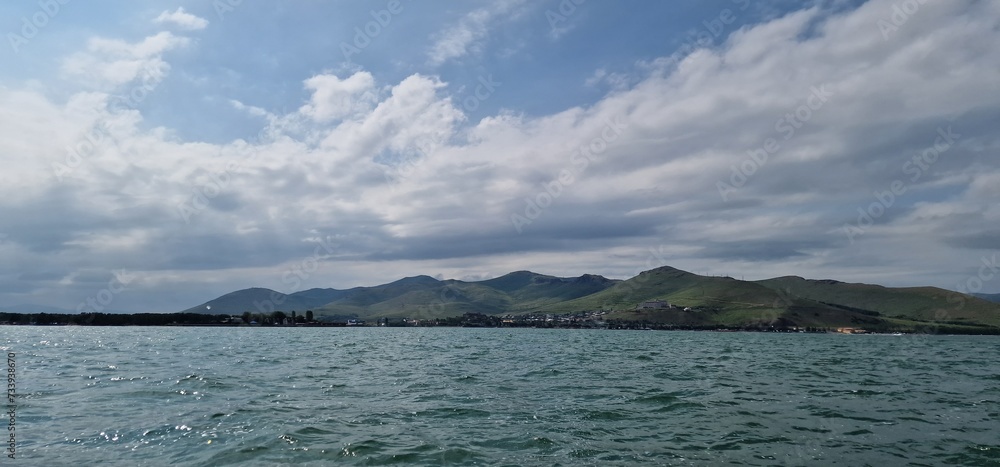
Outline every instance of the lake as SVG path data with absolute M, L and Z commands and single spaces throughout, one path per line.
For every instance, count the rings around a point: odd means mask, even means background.
M 16 462 L 0 456 L 0 465 L 267 465 L 286 464 L 441 465 L 719 465 L 997 465 L 1000 461 L 1000 340 L 994 336 L 917 336 L 456 328 L 325 328 L 49 327 L 0 326 L 0 345 L 16 359 Z

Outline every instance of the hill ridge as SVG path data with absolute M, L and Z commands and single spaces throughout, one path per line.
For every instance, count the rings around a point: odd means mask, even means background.
M 522 270 L 480 281 L 442 280 L 426 275 L 409 276 L 383 285 L 347 289 L 315 288 L 285 295 L 265 288 L 255 287 L 230 293 L 185 311 L 235 314 L 270 310 L 299 311 L 312 310 L 319 316 L 333 317 L 433 319 L 470 313 L 501 314 L 561 314 L 599 311 L 614 319 L 634 319 L 697 325 L 769 325 L 838 327 L 909 328 L 934 325 L 1000 327 L 1000 304 L 934 287 L 891 288 L 875 284 L 857 284 L 828 279 L 809 279 L 791 275 L 756 281 L 746 281 L 728 277 L 702 276 L 669 266 L 661 266 L 640 273 L 626 280 L 617 280 L 594 274 L 585 274 L 575 277 L 559 277 Z

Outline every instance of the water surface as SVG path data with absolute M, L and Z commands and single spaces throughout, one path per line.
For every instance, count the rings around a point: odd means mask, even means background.
M 19 399 L 17 409 L 18 465 L 198 465 L 353 464 L 626 465 L 1000 465 L 1000 337 L 902 336 L 573 330 L 429 328 L 252 328 L 34 327 L 0 326 L 0 346 L 17 354 Z

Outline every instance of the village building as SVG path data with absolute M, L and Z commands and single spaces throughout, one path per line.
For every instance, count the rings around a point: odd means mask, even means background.
M 670 304 L 671 303 L 661 300 L 644 301 L 636 307 L 640 310 L 657 309 L 670 309 L 675 307 Z

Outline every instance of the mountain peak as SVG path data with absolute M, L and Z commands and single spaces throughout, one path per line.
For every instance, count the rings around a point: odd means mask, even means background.
M 600 275 L 588 274 L 584 274 L 574 279 L 574 282 L 579 283 L 603 283 L 612 282 L 612 280 Z
M 527 270 L 517 270 L 519 271 L 514 271 L 500 277 L 515 276 L 539 276 L 542 274 L 535 273 L 531 271 Z
M 829 279 L 816 279 L 812 280 L 808 280 L 813 283 L 831 285 L 842 284 L 843 282 L 835 280 Z
M 416 275 L 418 276 L 405 277 L 386 285 L 408 285 L 431 284 L 436 284 L 442 281 L 433 277 L 425 275 Z
M 674 275 L 695 275 L 695 274 L 669 266 L 664 265 L 656 268 L 645 271 L 639 274 L 647 274 L 651 273 L 656 274 L 665 274 L 663 273 Z
M 499 290 L 506 292 L 511 292 L 527 286 L 541 279 L 552 278 L 552 277 L 524 270 L 509 273 L 499 277 L 478 282 L 480 284 Z

